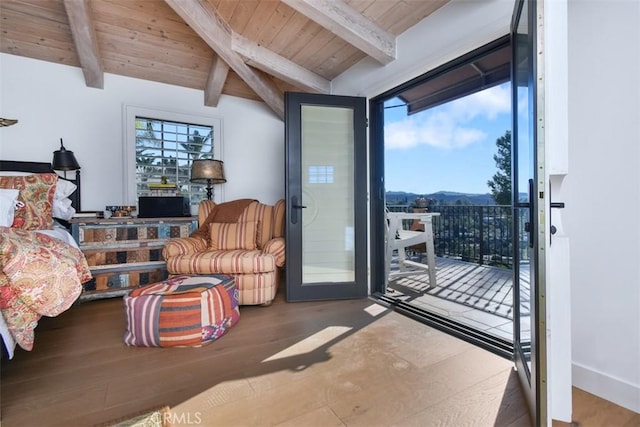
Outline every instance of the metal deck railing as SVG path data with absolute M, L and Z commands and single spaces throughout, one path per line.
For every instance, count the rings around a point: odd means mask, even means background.
M 489 206 L 479 205 L 436 205 L 428 208 L 428 212 L 439 212 L 440 216 L 434 217 L 433 221 L 435 256 L 457 259 L 484 265 L 500 266 L 510 269 L 513 265 L 513 225 L 512 210 L 510 206 L 500 205 Z M 525 211 L 518 222 L 519 226 L 518 252 L 520 260 L 527 260 L 529 256 L 528 249 L 528 235 L 524 231 Z M 387 205 L 387 209 L 391 212 L 412 212 L 415 208 L 409 205 Z

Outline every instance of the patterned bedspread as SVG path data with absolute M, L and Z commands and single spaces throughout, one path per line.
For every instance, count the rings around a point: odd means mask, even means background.
M 12 336 L 19 346 L 27 351 L 33 349 L 34 330 L 41 316 L 56 316 L 69 308 L 81 293 L 83 283 L 91 278 L 89 268 L 83 254 L 76 248 L 59 240 L 37 232 L 5 227 L 0 227 L 0 309 Z

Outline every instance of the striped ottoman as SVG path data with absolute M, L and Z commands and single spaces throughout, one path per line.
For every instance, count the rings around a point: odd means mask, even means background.
M 233 276 L 223 275 L 212 275 L 210 276 L 177 276 L 160 282 L 135 289 L 124 297 L 127 319 L 127 329 L 124 339 L 126 345 L 154 347 L 182 347 L 189 346 L 198 347 L 209 343 L 220 337 L 239 320 L 238 293 Z

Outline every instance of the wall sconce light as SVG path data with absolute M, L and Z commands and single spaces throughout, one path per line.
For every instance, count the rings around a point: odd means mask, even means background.
M 205 159 L 198 159 L 193 161 L 191 171 L 191 182 L 196 182 L 203 181 L 207 183 L 207 199 L 211 201 L 212 193 L 212 185 L 226 182 L 224 175 L 223 162 L 219 160 Z
M 80 167 L 72 151 L 66 150 L 63 144 L 62 138 L 60 138 L 61 148 L 53 152 L 52 169 L 55 170 L 60 170 L 64 171 L 64 178 L 67 179 L 66 175 L 66 171 L 71 170 L 76 170 L 75 185 L 77 186 L 76 191 L 78 193 L 76 210 L 81 211 L 80 202 L 81 198 L 80 197 L 81 186 L 80 177 Z
M 64 178 L 66 179 L 66 171 L 71 170 L 76 170 L 76 175 L 78 175 L 80 167 L 75 157 L 73 152 L 68 150 L 64 147 L 62 138 L 60 138 L 61 145 L 60 149 L 53 152 L 52 170 L 62 170 L 65 174 Z
M 19 120 L 13 119 L 1 118 L 0 116 L 0 127 L 5 127 L 10 126 L 17 123 L 18 121 Z

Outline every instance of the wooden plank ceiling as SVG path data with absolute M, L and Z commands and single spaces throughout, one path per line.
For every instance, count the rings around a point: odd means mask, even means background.
M 445 4 L 448 0 L 130 0 L 0 0 L 0 52 L 74 66 L 82 68 L 87 86 L 102 88 L 104 72 L 204 90 L 204 105 L 216 106 L 222 94 L 264 101 L 281 119 L 284 111 L 283 91 L 330 93 L 330 81 L 365 57 L 370 56 L 383 66 L 396 58 L 396 37 Z

